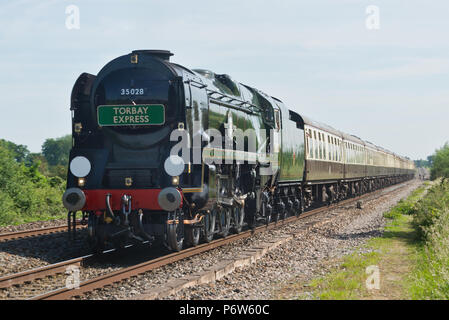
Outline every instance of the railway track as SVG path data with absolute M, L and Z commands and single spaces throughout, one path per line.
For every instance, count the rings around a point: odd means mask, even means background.
M 86 293 L 138 275 L 173 263 L 208 251 L 242 239 L 251 237 L 254 234 L 267 231 L 305 218 L 325 211 L 331 208 L 335 208 L 353 203 L 369 197 L 392 191 L 393 190 L 386 191 L 384 188 L 358 197 L 344 200 L 330 206 L 325 206 L 310 210 L 298 216 L 292 216 L 285 219 L 255 228 L 255 229 L 244 231 L 238 234 L 234 234 L 224 238 L 219 239 L 177 252 L 153 259 L 124 268 L 81 282 L 78 287 L 72 289 L 64 287 L 34 296 L 30 300 L 60 300 L 69 299 L 76 296 L 80 296 Z M 394 186 L 389 186 L 394 188 L 394 190 L 404 185 L 404 183 Z M 60 270 L 65 267 L 54 265 Z M 76 265 L 79 261 L 75 259 L 74 264 Z M 63 264 L 66 267 L 71 264 Z
M 0 277 L 0 289 L 4 289 L 12 286 L 21 284 L 50 276 L 54 276 L 61 273 L 65 273 L 67 267 L 72 266 L 76 266 L 81 267 L 87 265 L 91 262 L 94 261 L 96 256 L 93 254 L 89 254 L 84 256 L 67 260 L 52 264 L 8 275 Z M 104 251 L 103 255 L 115 253 L 116 249 L 109 249 L 111 250 Z M 132 247 L 134 245 L 129 245 L 124 248 Z
M 8 288 L 14 285 L 18 285 L 30 281 L 32 281 L 65 272 L 68 266 L 81 266 L 94 257 L 92 254 L 81 257 L 72 259 L 49 265 L 5 276 L 0 278 L 0 289 Z
M 22 231 L 16 232 L 6 233 L 0 234 L 0 242 L 5 241 L 14 240 L 24 238 L 41 235 L 56 233 L 63 232 L 67 231 L 67 226 L 65 225 L 63 226 L 51 227 L 36 229 Z M 81 224 L 81 221 L 77 221 L 77 229 L 79 228 L 83 228 L 86 226 Z

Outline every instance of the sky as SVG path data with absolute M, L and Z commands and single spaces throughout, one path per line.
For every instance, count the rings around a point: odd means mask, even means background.
M 235 80 L 259 89 L 282 100 L 290 109 L 412 159 L 424 159 L 449 140 L 449 2 L 445 0 L 342 0 L 278 1 L 232 0 L 223 1 L 75 0 L 1 0 L 0 5 L 0 137 L 27 146 L 33 152 L 39 152 L 45 139 L 63 136 L 71 131 L 70 95 L 74 82 L 82 72 L 96 74 L 108 61 L 137 49 L 165 49 L 175 53 L 171 60 L 192 69 L 200 68 L 228 74 Z M 74 15 L 73 4 L 79 12 L 79 29 Z

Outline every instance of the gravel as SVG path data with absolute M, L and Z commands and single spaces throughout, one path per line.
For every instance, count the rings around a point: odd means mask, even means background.
M 83 247 L 83 243 L 86 234 L 84 229 L 79 231 L 80 238 L 73 243 L 68 241 L 66 233 L 64 232 L 29 237 L 18 239 L 4 241 L 0 242 L 0 276 L 4 276 L 10 274 L 50 264 L 78 256 L 87 252 Z M 57 220 L 39 221 L 13 226 L 0 227 L 0 233 L 8 233 L 32 230 L 67 225 L 66 219 L 55 219 Z
M 65 232 L 42 235 L 0 242 L 0 276 L 11 274 L 50 264 L 88 254 L 88 250 L 85 245 L 85 241 L 87 234 L 86 230 L 78 230 L 78 239 L 74 241 L 69 241 Z
M 0 234 L 5 233 L 10 233 L 14 232 L 27 231 L 37 229 L 45 228 L 62 226 L 66 226 L 67 224 L 67 219 L 53 219 L 55 220 L 39 221 L 31 222 L 23 224 L 17 225 L 12 225 L 8 226 L 0 227 Z

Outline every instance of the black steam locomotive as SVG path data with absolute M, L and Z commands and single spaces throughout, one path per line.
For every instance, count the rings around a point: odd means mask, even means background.
M 227 74 L 216 74 L 208 70 L 192 70 L 169 61 L 172 52 L 160 50 L 139 50 L 112 60 L 95 76 L 84 72 L 75 83 L 71 98 L 73 146 L 71 151 L 66 191 L 62 201 L 72 217 L 80 210 L 87 220 L 90 243 L 99 251 L 108 243 L 120 248 L 130 241 L 163 241 L 170 250 L 179 251 L 185 246 L 195 246 L 201 241 L 209 242 L 217 235 L 226 236 L 231 232 L 240 232 L 245 225 L 253 226 L 284 218 L 289 215 L 299 215 L 308 207 L 338 201 L 412 178 L 414 174 L 413 163 L 375 145 L 316 122 L 289 109 L 279 100 L 256 89 L 234 81 Z

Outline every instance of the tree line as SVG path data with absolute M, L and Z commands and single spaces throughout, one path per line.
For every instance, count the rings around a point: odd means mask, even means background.
M 43 175 L 50 177 L 59 177 L 65 180 L 67 175 L 68 160 L 72 142 L 70 134 L 62 137 L 53 139 L 51 138 L 45 140 L 39 153 L 31 153 L 26 146 L 17 144 L 0 138 L 0 146 L 1 146 L 9 151 L 17 163 L 21 163 L 28 167 L 36 167 Z

